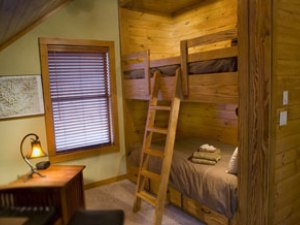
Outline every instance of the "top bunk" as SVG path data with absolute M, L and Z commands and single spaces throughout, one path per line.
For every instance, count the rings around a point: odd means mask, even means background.
M 153 75 L 155 71 L 161 72 L 160 80 L 161 92 L 159 96 L 164 99 L 168 99 L 172 98 L 171 93 L 173 93 L 175 76 L 177 70 L 179 70 L 181 77 L 181 92 L 183 101 L 214 103 L 221 103 L 236 104 L 238 101 L 238 88 L 237 84 L 238 78 L 237 57 L 238 59 L 237 38 L 237 33 L 236 29 L 232 29 L 191 39 L 183 40 L 180 43 L 180 56 L 156 60 L 150 60 L 150 50 L 130 54 L 122 57 L 123 83 L 123 92 L 125 99 L 129 99 L 148 100 L 153 80 Z M 206 50 L 205 46 L 218 46 L 218 43 L 227 43 L 229 44 L 220 45 L 224 47 L 211 50 Z

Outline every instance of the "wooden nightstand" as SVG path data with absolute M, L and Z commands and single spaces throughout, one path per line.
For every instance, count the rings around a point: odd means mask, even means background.
M 85 206 L 83 187 L 83 176 L 82 172 L 85 166 L 71 166 L 52 165 L 48 169 L 39 171 L 46 177 L 40 177 L 35 174 L 32 178 L 25 181 L 21 178 L 18 179 L 4 186 L 0 187 L 0 207 L 5 206 L 9 207 L 16 206 L 36 206 L 47 207 L 45 206 L 53 207 L 57 210 L 58 222 L 55 224 L 67 224 L 70 218 L 77 209 L 86 207 Z M 5 201 L 1 201 L 1 199 L 5 199 Z

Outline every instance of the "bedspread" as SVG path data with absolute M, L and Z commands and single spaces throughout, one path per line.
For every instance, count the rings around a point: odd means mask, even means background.
M 236 146 L 225 144 L 214 140 L 198 138 L 185 138 L 183 139 L 176 140 L 172 162 L 170 177 L 170 182 L 174 188 L 183 194 L 193 199 L 215 211 L 220 213 L 231 219 L 236 209 L 237 201 L 237 177 L 226 172 L 230 158 Z M 221 160 L 215 165 L 193 164 L 189 159 L 193 152 L 195 152 L 199 146 L 206 143 L 212 145 L 213 145 L 221 150 Z M 137 148 L 129 154 L 129 163 L 134 166 L 138 166 L 140 159 L 140 148 Z M 149 169 L 155 172 L 159 173 L 161 169 L 161 161 L 157 158 L 152 157 L 149 162 Z M 162 148 L 162 142 L 153 143 L 153 149 Z

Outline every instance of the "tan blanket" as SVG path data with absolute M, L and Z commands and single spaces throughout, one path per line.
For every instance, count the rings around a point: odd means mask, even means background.
M 221 158 L 221 153 L 219 149 L 218 149 L 214 152 L 205 152 L 197 151 L 193 153 L 192 158 L 201 159 L 210 160 L 216 162 L 218 162 Z
M 195 158 L 191 158 L 191 161 L 194 163 L 196 163 L 208 165 L 214 165 L 218 162 L 214 161 L 205 159 Z

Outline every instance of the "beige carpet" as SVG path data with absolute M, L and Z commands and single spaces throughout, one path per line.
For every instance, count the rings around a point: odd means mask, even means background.
M 140 212 L 134 213 L 132 211 L 132 207 L 134 199 L 135 185 L 131 182 L 127 180 L 123 180 L 118 182 L 111 184 L 87 190 L 85 191 L 86 205 L 86 209 L 123 209 L 125 213 L 125 225 L 150 225 L 153 223 L 154 213 L 154 208 L 147 203 L 143 202 Z M 163 225 L 204 225 L 202 223 L 172 205 L 168 204 L 165 209 L 163 220 Z

